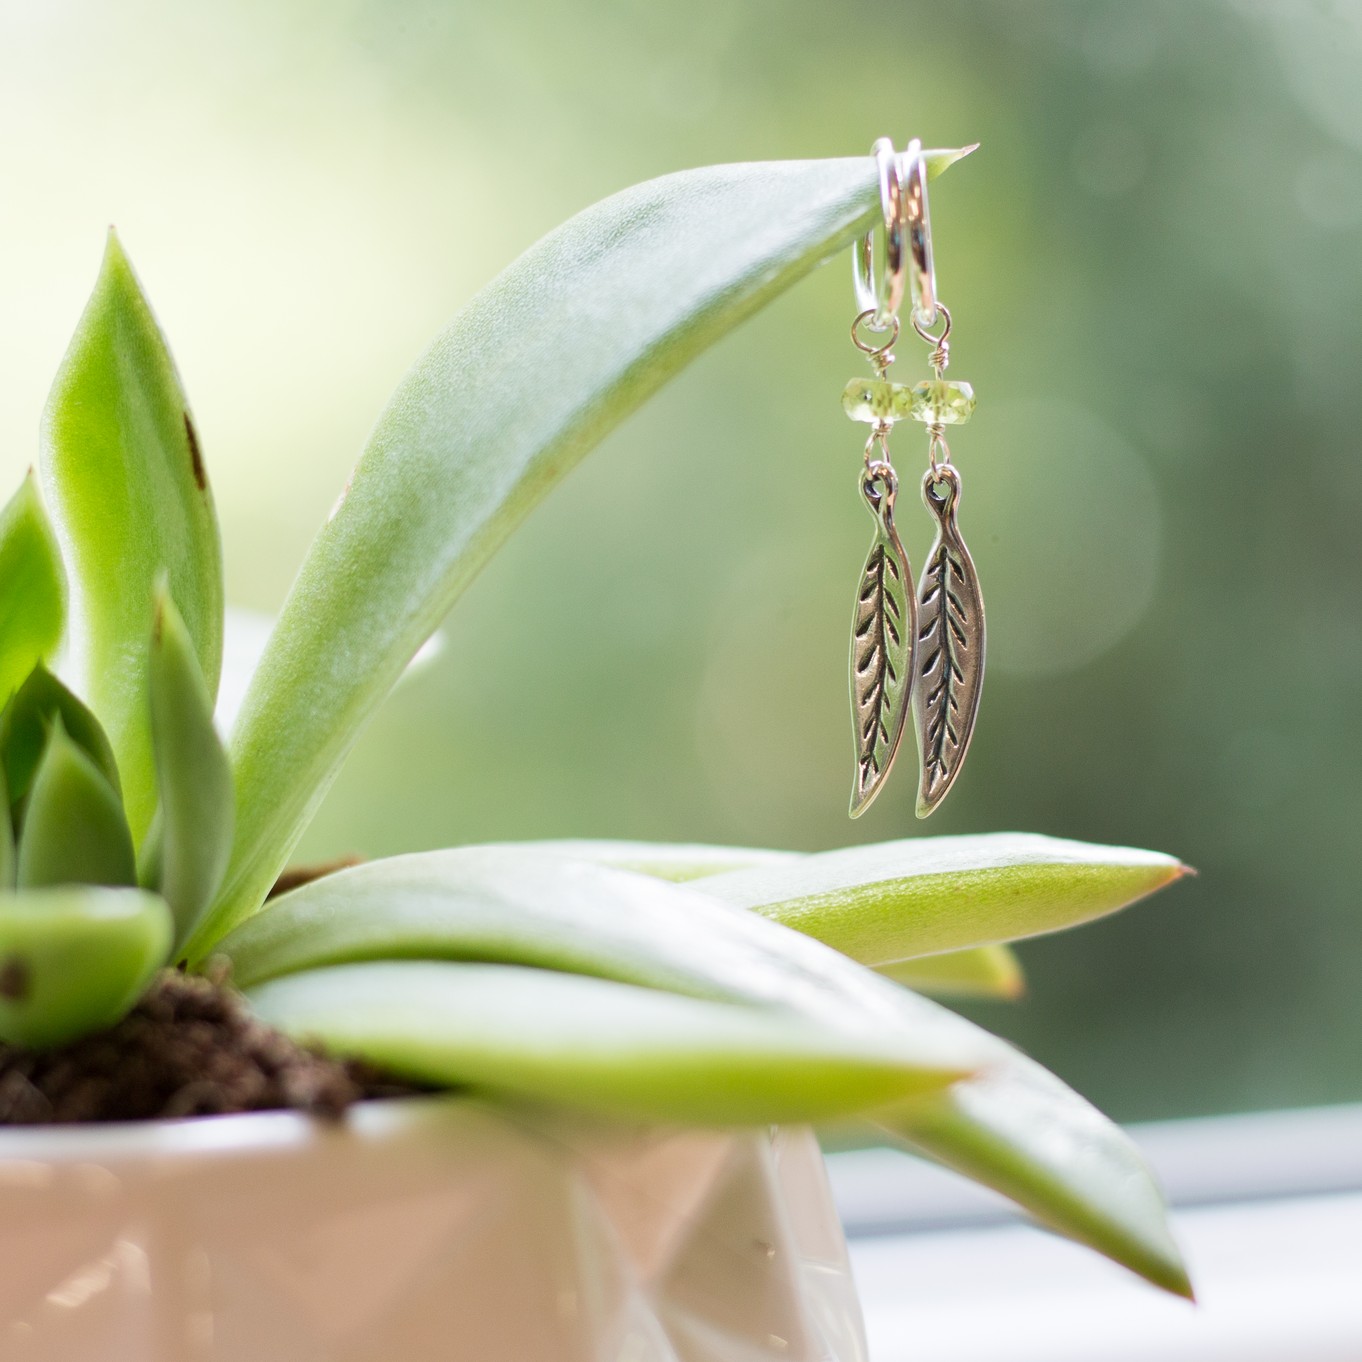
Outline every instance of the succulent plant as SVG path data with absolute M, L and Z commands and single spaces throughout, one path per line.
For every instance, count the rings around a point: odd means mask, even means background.
M 226 747 L 213 726 L 224 631 L 221 549 L 204 457 L 171 356 L 121 247 L 111 234 L 98 282 L 52 390 L 41 433 L 42 496 L 30 475 L 0 517 L 0 770 L 9 817 L 0 819 L 0 1041 L 29 1048 L 57 1046 L 117 1022 L 162 968 L 223 965 L 257 1014 L 289 1033 L 426 1083 L 568 1104 L 627 1119 L 725 1123 L 864 1118 L 910 1147 L 1004 1192 L 1040 1220 L 1176 1292 L 1189 1290 L 1157 1190 L 1127 1137 L 1051 1074 L 921 992 L 1016 992 L 1021 976 L 1003 941 L 1082 923 L 1165 885 L 1184 869 L 1170 856 L 1018 835 L 917 839 L 820 854 L 602 842 L 504 844 L 418 853 L 355 866 L 265 900 L 359 729 L 483 563 L 536 499 L 610 428 L 698 352 L 863 231 L 878 206 L 874 163 L 854 160 L 710 167 L 643 184 L 590 208 L 532 248 L 468 305 L 403 381 L 296 579 Z

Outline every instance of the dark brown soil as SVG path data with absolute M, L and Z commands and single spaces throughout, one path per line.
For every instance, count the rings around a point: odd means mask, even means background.
M 236 993 L 204 978 L 167 971 L 128 1016 L 110 1030 L 50 1051 L 36 1052 L 0 1045 L 0 1124 L 28 1125 L 58 1123 L 126 1121 L 289 1108 L 337 1120 L 349 1105 L 362 1098 L 396 1096 L 420 1090 L 388 1078 L 361 1063 L 331 1059 L 303 1047 L 252 1017 Z

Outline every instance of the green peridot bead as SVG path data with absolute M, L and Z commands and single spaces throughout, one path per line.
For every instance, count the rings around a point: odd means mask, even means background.
M 950 425 L 963 423 L 969 419 L 976 407 L 976 399 L 970 383 L 933 379 L 920 382 L 912 387 L 910 413 L 913 418 L 927 425 Z
M 911 395 L 907 386 L 880 379 L 858 379 L 850 380 L 842 392 L 842 407 L 852 421 L 874 424 L 884 423 L 891 424 L 910 415 Z

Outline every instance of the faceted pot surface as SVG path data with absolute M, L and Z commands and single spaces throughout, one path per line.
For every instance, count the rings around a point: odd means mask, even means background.
M 0 1130 L 0 1356 L 32 1362 L 582 1362 L 866 1362 L 861 1316 L 820 1154 L 812 1134 L 802 1129 L 702 1131 L 623 1127 L 451 1099 L 410 1099 L 362 1105 L 334 1130 L 287 1112 L 134 1125 Z

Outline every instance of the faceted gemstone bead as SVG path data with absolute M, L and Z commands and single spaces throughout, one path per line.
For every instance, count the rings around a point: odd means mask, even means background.
M 927 425 L 947 425 L 960 424 L 968 420 L 976 407 L 976 399 L 970 383 L 933 379 L 917 383 L 911 390 L 910 413 L 913 418 Z
M 882 379 L 856 379 L 849 380 L 843 391 L 842 402 L 845 413 L 854 421 L 876 424 L 883 423 L 891 424 L 908 417 L 913 399 L 907 386 Z

